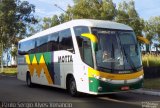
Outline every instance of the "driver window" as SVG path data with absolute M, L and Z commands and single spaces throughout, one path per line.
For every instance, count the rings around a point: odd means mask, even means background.
M 74 31 L 76 36 L 77 42 L 79 49 L 81 57 L 81 58 L 83 61 L 83 62 L 92 67 L 94 67 L 93 64 L 93 59 L 92 52 L 91 43 L 90 39 L 86 38 L 87 37 L 82 37 L 81 34 L 84 33 L 89 33 L 89 31 L 88 27 L 82 26 L 77 26 L 79 27 L 74 27 Z

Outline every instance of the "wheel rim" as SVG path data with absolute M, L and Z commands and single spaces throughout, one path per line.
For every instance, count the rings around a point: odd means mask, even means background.
M 70 90 L 71 94 L 75 94 L 76 92 L 76 84 L 73 80 L 70 85 Z

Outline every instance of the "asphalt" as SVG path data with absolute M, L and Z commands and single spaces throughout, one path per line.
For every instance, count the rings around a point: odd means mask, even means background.
M 134 92 L 126 92 L 116 94 L 102 95 L 98 96 L 88 95 L 84 94 L 79 97 L 71 97 L 65 90 L 56 88 L 43 86 L 39 85 L 36 85 L 32 88 L 27 87 L 25 82 L 17 80 L 16 76 L 10 76 L 0 75 L 0 107 L 7 108 L 10 103 L 12 103 L 12 105 L 15 105 L 15 108 L 19 108 L 25 106 L 34 104 L 39 106 L 33 106 L 36 107 L 42 107 L 40 108 L 46 107 L 50 107 L 51 104 L 53 108 L 54 107 L 62 107 L 61 104 L 64 104 L 72 107 L 73 108 L 118 108 L 116 107 L 125 108 L 142 108 L 142 106 L 152 106 L 150 107 L 157 106 L 154 108 L 160 108 L 160 97 L 156 95 L 147 95 L 142 93 Z M 55 106 L 58 105 L 60 106 Z
M 156 96 L 160 96 L 160 90 L 151 89 L 147 89 L 141 88 L 143 89 L 139 89 L 131 92 L 141 94 L 143 94 Z

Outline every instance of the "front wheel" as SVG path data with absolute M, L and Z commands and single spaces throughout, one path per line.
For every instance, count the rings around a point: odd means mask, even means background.
M 27 73 L 26 80 L 27 85 L 28 87 L 32 87 L 33 85 L 32 80 L 31 82 L 31 77 L 29 73 Z
M 69 86 L 68 90 L 69 88 L 69 94 L 70 92 L 71 96 L 78 96 L 79 95 L 79 91 L 78 93 L 75 80 L 72 76 L 72 78 L 70 78 L 69 82 Z

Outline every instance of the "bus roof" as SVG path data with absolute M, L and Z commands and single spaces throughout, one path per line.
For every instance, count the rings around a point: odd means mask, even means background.
M 110 21 L 102 20 L 86 19 L 75 19 L 77 20 L 72 20 L 56 26 L 50 28 L 35 34 L 27 38 L 23 39 L 20 41 L 18 42 L 21 42 L 36 38 L 49 34 L 53 33 L 53 31 L 56 32 L 60 31 L 61 30 L 62 30 L 76 26 L 87 26 L 92 27 L 105 28 L 112 29 L 129 30 L 133 30 L 132 28 L 124 24 L 119 23 Z

